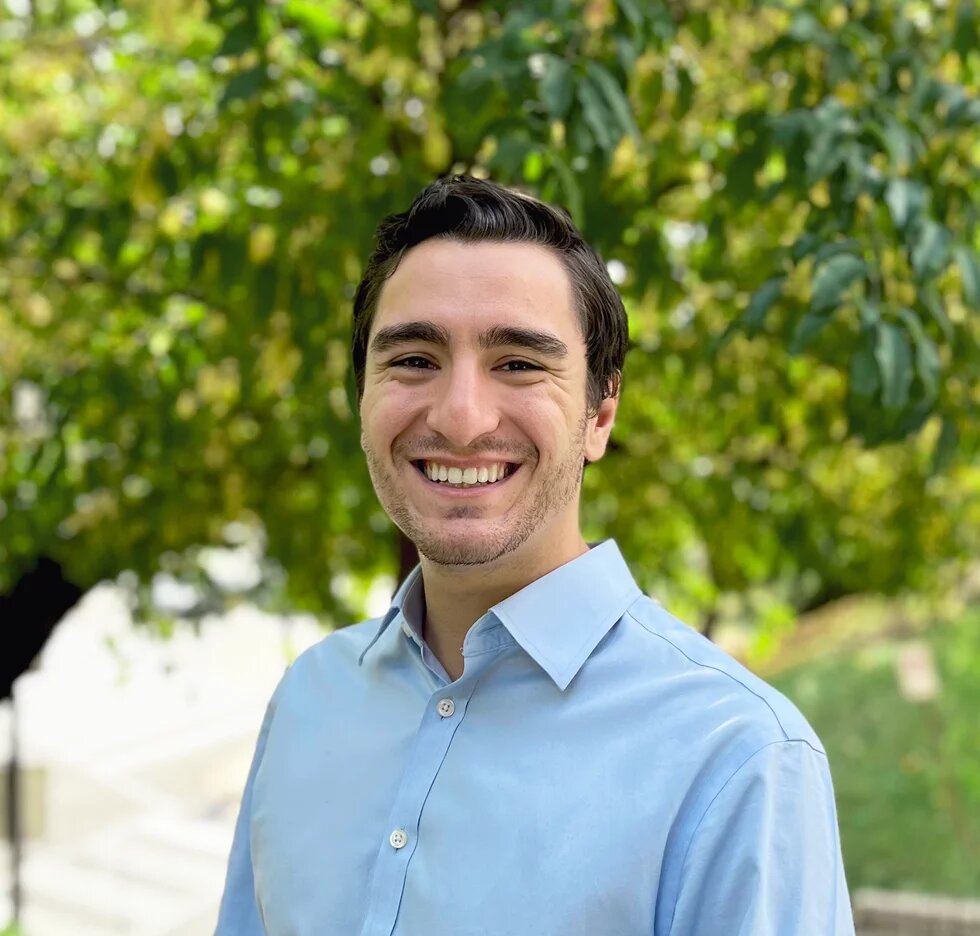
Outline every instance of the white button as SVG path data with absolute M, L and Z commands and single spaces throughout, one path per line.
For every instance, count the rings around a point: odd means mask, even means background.
M 403 829 L 396 829 L 389 835 L 389 841 L 392 847 L 396 849 L 401 849 L 408 843 L 408 835 Z
M 444 698 L 438 703 L 437 708 L 438 713 L 442 718 L 447 718 L 453 715 L 455 708 L 454 701 L 450 698 Z

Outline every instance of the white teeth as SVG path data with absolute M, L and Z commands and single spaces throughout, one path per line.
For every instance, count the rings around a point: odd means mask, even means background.
M 504 479 L 507 475 L 507 466 L 503 463 L 493 464 L 489 466 L 460 468 L 441 465 L 435 462 L 425 461 L 423 467 L 424 474 L 431 480 L 438 482 L 447 482 L 453 485 L 468 486 L 492 483 Z

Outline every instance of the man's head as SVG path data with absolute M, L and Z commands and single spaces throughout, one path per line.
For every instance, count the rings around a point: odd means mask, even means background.
M 599 255 L 582 237 L 567 213 L 539 200 L 486 180 L 457 176 L 438 180 L 421 191 L 407 211 L 386 217 L 376 230 L 376 245 L 354 299 L 352 355 L 358 402 L 363 394 L 368 338 L 383 285 L 398 267 L 407 250 L 431 238 L 447 238 L 466 243 L 490 242 L 536 244 L 553 250 L 567 271 L 573 290 L 575 306 L 587 350 L 589 410 L 593 412 L 603 399 L 618 395 L 628 340 L 627 317 L 620 297 Z
M 538 201 L 477 179 L 452 179 L 428 187 L 405 214 L 386 219 L 379 228 L 378 245 L 356 296 L 354 351 L 362 425 L 362 443 L 377 494 L 386 511 L 429 561 L 447 566 L 484 565 L 505 556 L 530 558 L 559 554 L 581 540 L 578 525 L 578 499 L 583 465 L 602 456 L 614 420 L 626 341 L 626 316 L 599 256 L 586 245 L 567 217 Z

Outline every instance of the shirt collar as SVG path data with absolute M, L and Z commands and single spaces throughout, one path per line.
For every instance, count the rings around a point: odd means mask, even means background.
M 362 664 L 365 656 L 378 641 L 391 623 L 404 612 L 410 615 L 413 609 L 421 609 L 422 587 L 421 566 L 417 565 L 409 574 L 397 590 L 392 600 L 391 606 L 381 621 L 378 629 L 371 640 L 359 656 L 358 663 Z M 419 641 L 422 634 L 417 634 Z
M 641 593 L 614 540 L 610 539 L 592 547 L 588 552 L 550 572 L 496 605 L 489 612 L 503 625 L 517 643 L 542 667 L 561 690 L 566 688 L 603 638 Z M 411 615 L 412 609 L 420 606 L 422 579 L 420 566 L 416 566 L 399 588 L 375 635 L 358 659 L 360 663 L 396 617 Z
M 561 690 L 566 688 L 610 629 L 641 594 L 614 540 L 609 539 L 591 548 L 588 552 L 559 567 L 498 604 L 491 610 L 522 648 L 542 667 Z

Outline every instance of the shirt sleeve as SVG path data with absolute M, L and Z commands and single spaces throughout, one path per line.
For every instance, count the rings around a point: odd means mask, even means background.
M 274 709 L 274 698 L 267 708 L 259 733 L 253 758 L 247 778 L 231 847 L 224 889 L 214 936 L 266 936 L 262 921 L 255 891 L 250 838 L 252 793 L 256 774 L 262 760 Z
M 834 796 L 826 756 L 803 740 L 775 742 L 760 749 L 738 768 L 709 805 L 692 838 L 683 867 L 669 936 L 854 936 L 854 926 L 842 862 Z

